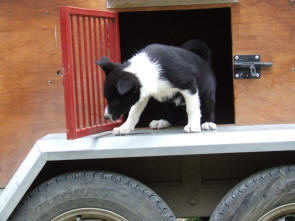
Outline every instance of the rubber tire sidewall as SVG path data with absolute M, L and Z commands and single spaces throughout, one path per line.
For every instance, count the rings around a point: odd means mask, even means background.
M 284 166 L 270 169 L 257 173 L 241 182 L 232 189 L 220 202 L 211 216 L 210 221 L 255 221 L 271 210 L 285 204 L 291 203 L 295 203 L 295 166 Z
M 9 220 L 12 221 L 48 221 L 61 214 L 67 211 L 79 208 L 99 208 L 108 210 L 116 213 L 124 217 L 129 221 L 158 221 L 177 220 L 169 208 L 160 198 L 160 197 L 147 187 L 137 181 L 125 176 L 112 173 L 100 172 L 78 172 L 62 175 L 50 180 L 31 191 L 22 201 Z

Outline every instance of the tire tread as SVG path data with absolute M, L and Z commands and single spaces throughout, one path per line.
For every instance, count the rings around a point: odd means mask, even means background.
M 146 186 L 135 180 L 129 177 L 119 174 L 111 172 L 99 171 L 85 171 L 83 172 L 71 172 L 66 174 L 60 175 L 47 181 L 35 188 L 31 191 L 25 195 L 14 211 L 12 215 L 8 220 L 10 221 L 19 220 L 15 217 L 19 217 L 21 212 L 25 210 L 28 205 L 30 205 L 30 202 L 35 201 L 42 200 L 39 199 L 40 193 L 45 192 L 49 189 L 54 187 L 57 184 L 66 181 L 72 181 L 76 179 L 92 179 L 98 181 L 102 180 L 105 181 L 110 181 L 119 183 L 127 186 L 134 191 L 138 192 L 144 196 L 144 198 L 151 202 L 154 206 L 166 220 L 175 221 L 176 219 L 173 213 L 163 200 Z
M 266 183 L 272 179 L 277 176 L 284 176 L 291 172 L 295 172 L 295 165 L 290 165 L 288 166 L 282 166 L 274 168 L 267 169 L 263 171 L 258 172 L 243 180 L 239 183 L 232 189 L 226 194 L 217 206 L 210 218 L 210 221 L 232 221 L 229 218 L 234 210 L 233 207 L 237 207 L 240 205 L 239 202 L 240 201 L 253 191 L 254 187 L 262 185 Z

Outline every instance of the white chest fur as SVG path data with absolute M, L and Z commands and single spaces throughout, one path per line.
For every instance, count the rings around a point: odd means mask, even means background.
M 165 101 L 173 97 L 179 90 L 180 89 L 173 88 L 169 83 L 169 82 L 163 80 L 159 80 L 158 83 L 158 87 L 157 92 L 150 95 L 155 98 L 157 100 L 163 102 L 161 101 Z
M 124 70 L 133 74 L 137 76 L 142 86 L 141 91 L 141 98 L 150 97 L 150 96 L 160 101 L 163 101 L 174 96 L 179 89 L 173 88 L 169 82 L 164 79 L 161 79 L 160 75 L 161 71 L 161 66 L 156 62 L 158 61 L 153 61 L 149 58 L 145 52 L 141 52 L 132 57 L 129 61 L 130 65 L 126 68 Z

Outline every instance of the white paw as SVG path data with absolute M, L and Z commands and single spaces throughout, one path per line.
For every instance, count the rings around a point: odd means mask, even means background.
M 158 129 L 165 128 L 170 126 L 170 123 L 167 121 L 162 119 L 160 120 L 155 120 L 151 121 L 149 125 L 150 127 L 150 128 L 154 129 Z
M 119 136 L 117 135 L 123 135 L 130 134 L 133 130 L 133 128 L 129 128 L 121 126 L 122 127 L 119 127 L 113 128 L 113 132 L 112 130 L 113 135 Z
M 202 130 L 216 130 L 217 128 L 216 124 L 212 122 L 206 122 L 204 123 L 203 123 L 201 127 L 202 127 Z
M 184 127 L 184 132 L 187 133 L 196 133 L 201 132 L 201 128 L 199 124 L 194 125 L 190 124 L 189 126 L 189 124 Z

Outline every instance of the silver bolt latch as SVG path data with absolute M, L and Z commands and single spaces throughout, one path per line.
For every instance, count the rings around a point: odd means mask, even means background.
M 261 55 L 235 55 L 234 58 L 234 78 L 238 79 L 247 78 L 256 78 L 256 79 L 261 77 L 261 70 L 260 72 L 261 67 L 268 67 L 272 66 L 272 63 L 270 62 L 260 62 Z

